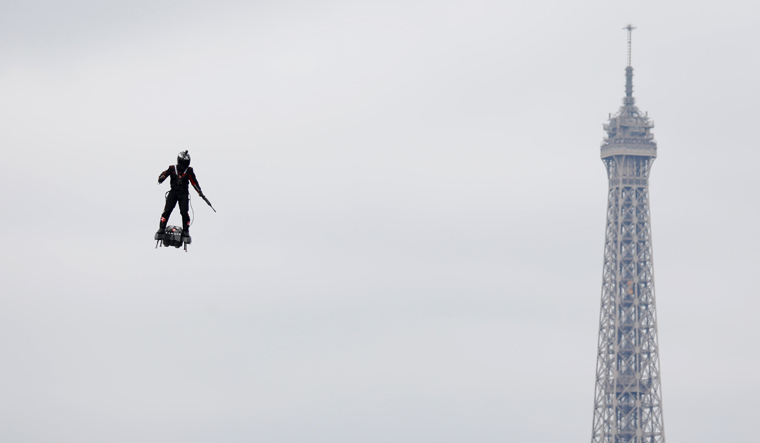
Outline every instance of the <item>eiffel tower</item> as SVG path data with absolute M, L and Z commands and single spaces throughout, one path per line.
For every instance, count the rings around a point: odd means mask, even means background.
M 663 416 L 655 299 L 648 181 L 652 164 L 656 157 L 657 147 L 651 131 L 654 126 L 652 121 L 634 105 L 631 60 L 631 34 L 634 27 L 628 24 L 628 65 L 625 70 L 626 83 L 623 105 L 603 127 L 607 134 L 601 146 L 601 157 L 607 171 L 609 183 L 600 320 L 592 434 L 592 443 L 665 443 Z

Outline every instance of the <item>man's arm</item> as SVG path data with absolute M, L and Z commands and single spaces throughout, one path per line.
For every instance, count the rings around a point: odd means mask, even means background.
M 167 170 L 161 173 L 161 174 L 158 179 L 158 184 L 164 183 L 163 182 L 164 180 L 171 175 L 171 173 L 173 166 L 169 166 Z
M 198 182 L 197 178 L 194 173 L 194 170 L 190 167 L 188 172 L 190 176 L 189 178 L 190 182 L 195 189 L 198 194 L 202 197 L 204 197 L 204 195 Z

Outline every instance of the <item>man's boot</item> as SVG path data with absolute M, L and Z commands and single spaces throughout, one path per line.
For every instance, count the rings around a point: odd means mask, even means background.
M 159 228 L 154 237 L 155 240 L 162 240 L 164 237 L 167 220 L 162 217 L 160 223 Z

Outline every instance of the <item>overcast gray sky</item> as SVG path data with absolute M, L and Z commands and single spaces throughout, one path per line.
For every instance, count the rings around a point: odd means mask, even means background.
M 758 6 L 749 1 L 382 1 L 33 1 L 1 0 L 0 15 L 0 442 L 529 442 L 588 441 L 591 431 L 607 182 L 598 151 L 608 113 L 617 111 L 624 93 L 625 24 L 634 23 L 633 65 L 636 103 L 653 118 L 660 153 L 652 171 L 651 196 L 666 437 L 675 442 L 758 441 L 758 337 L 758 272 L 760 65 L 757 50 Z M 186 148 L 215 214 L 195 195 L 191 251 L 152 248 L 167 185 L 156 186 L 156 177 Z

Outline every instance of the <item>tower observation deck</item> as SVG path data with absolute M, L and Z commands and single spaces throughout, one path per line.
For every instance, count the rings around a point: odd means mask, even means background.
M 592 433 L 592 443 L 665 443 L 661 390 L 653 268 L 648 179 L 653 161 L 656 157 L 657 147 L 651 131 L 654 125 L 634 104 L 631 59 L 631 33 L 634 28 L 630 25 L 625 28 L 628 32 L 628 65 L 625 70 L 626 84 L 623 105 L 603 127 L 607 134 L 601 146 L 601 157 L 608 173 L 608 197 L 601 305 Z

